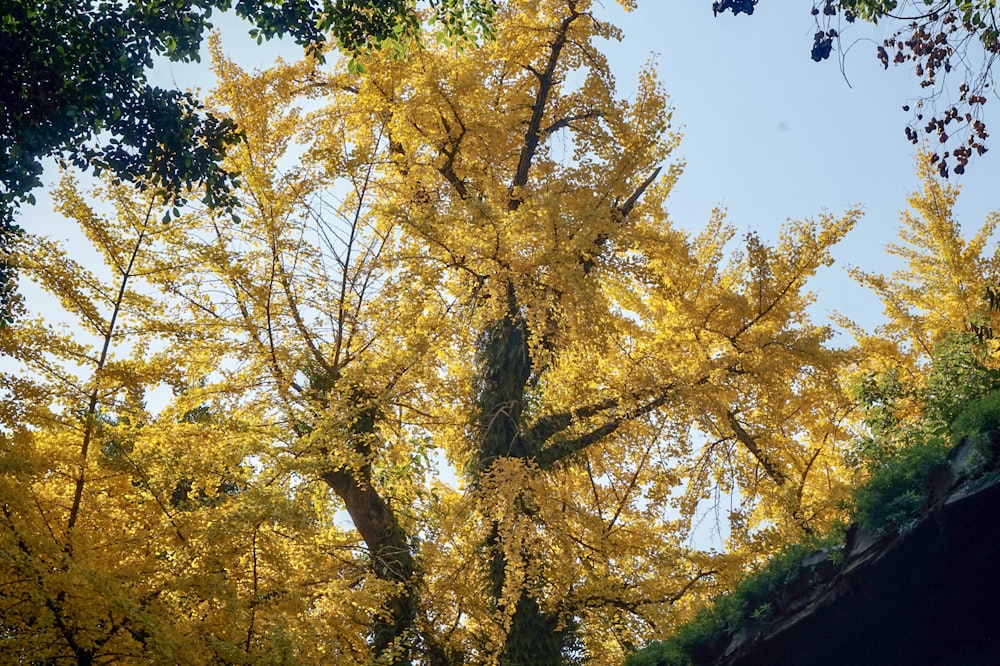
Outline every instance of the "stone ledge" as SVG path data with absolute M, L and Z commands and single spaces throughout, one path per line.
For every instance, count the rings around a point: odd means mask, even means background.
M 981 478 L 968 478 L 974 459 L 972 442 L 964 440 L 949 453 L 948 463 L 935 470 L 928 479 L 925 505 L 914 526 L 904 532 L 874 535 L 854 526 L 849 530 L 840 560 L 835 563 L 825 551 L 804 558 L 798 579 L 775 593 L 772 604 L 775 609 L 767 620 L 749 620 L 740 632 L 699 656 L 698 662 L 740 666 L 788 664 L 828 665 L 909 664 L 977 666 L 1000 662 L 1000 481 L 983 484 Z M 988 433 L 988 460 L 981 462 L 981 473 L 988 474 L 1000 468 L 1000 430 Z

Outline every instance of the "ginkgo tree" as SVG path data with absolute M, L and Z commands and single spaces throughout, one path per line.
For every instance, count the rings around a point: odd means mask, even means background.
M 5 414 L 5 513 L 3 557 L 20 562 L 7 583 L 22 596 L 3 596 L 4 640 L 17 653 L 109 660 L 125 654 L 165 661 L 187 649 L 205 662 L 330 661 L 444 664 L 618 663 L 629 649 L 690 617 L 703 597 L 732 587 L 748 564 L 837 517 L 849 400 L 841 381 L 854 356 L 830 346 L 831 330 L 810 320 L 807 284 L 859 213 L 787 223 L 775 244 L 737 233 L 718 210 L 699 234 L 674 227 L 665 208 L 680 170 L 668 99 L 650 63 L 627 99 L 620 96 L 599 44 L 622 36 L 583 0 L 502 2 L 495 17 L 497 41 L 463 53 L 429 46 L 402 62 L 380 52 L 359 60 L 363 73 L 331 73 L 312 59 L 249 73 L 214 48 L 218 84 L 209 105 L 236 123 L 246 138 L 226 159 L 242 176 L 240 220 L 192 208 L 172 213 L 110 187 L 113 215 L 99 216 L 71 180 L 60 193 L 64 212 L 86 228 L 111 268 L 111 280 L 77 270 L 42 238 L 17 250 L 24 274 L 62 276 L 44 283 L 110 355 L 85 351 L 24 328 L 4 333 L 5 349 L 42 379 L 5 378 L 18 406 Z M 707 503 L 727 502 L 727 553 L 699 551 L 690 541 Z M 143 549 L 120 544 L 108 525 L 142 531 Z M 165 405 L 151 408 L 143 397 L 160 385 L 173 389 Z M 87 369 L 84 379 L 61 377 L 67 364 Z M 16 500 L 16 487 L 30 479 L 34 493 Z M 104 612 L 83 602 L 91 595 L 106 600 Z M 45 617 L 27 618 L 28 607 L 49 609 Z
M 887 245 L 887 252 L 903 261 L 903 267 L 889 275 L 866 271 L 858 267 L 851 269 L 855 279 L 878 295 L 884 306 L 887 322 L 868 336 L 853 322 L 842 320 L 843 324 L 854 330 L 869 358 L 885 357 L 884 348 L 889 347 L 899 363 L 906 366 L 908 374 L 915 375 L 922 364 L 933 355 L 935 347 L 949 335 L 958 331 L 989 326 L 991 317 L 986 296 L 987 288 L 994 285 L 1000 272 L 1000 256 L 995 248 L 988 253 L 1000 219 L 997 213 L 990 213 L 972 236 L 966 239 L 954 212 L 961 188 L 938 180 L 928 152 L 918 154 L 917 171 L 922 188 L 908 197 L 909 209 L 902 212 L 898 243 Z
M 876 410 L 888 410 L 890 421 L 908 424 L 926 416 L 922 396 L 931 391 L 935 372 L 941 373 L 948 346 L 962 358 L 991 369 L 998 364 L 995 337 L 997 312 L 989 300 L 1000 279 L 1000 256 L 994 242 L 1000 216 L 995 212 L 988 214 L 980 227 L 966 238 L 955 211 L 961 188 L 941 181 L 928 151 L 917 153 L 917 173 L 921 182 L 920 190 L 907 197 L 909 207 L 901 213 L 898 242 L 887 245 L 886 252 L 900 261 L 901 267 L 888 275 L 852 267 L 852 277 L 877 295 L 883 304 L 885 322 L 870 332 L 841 315 L 838 322 L 855 336 L 862 362 L 853 369 L 853 382 Z M 950 387 L 951 397 L 935 396 L 935 401 L 958 405 L 986 388 L 971 380 L 964 386 Z M 962 376 L 959 367 L 951 370 Z
M 481 624 L 504 663 L 556 663 L 576 635 L 588 655 L 615 654 L 629 641 L 629 622 L 668 622 L 671 607 L 716 565 L 690 560 L 661 520 L 673 509 L 688 517 L 711 484 L 721 483 L 745 499 L 734 538 L 750 547 L 823 518 L 823 501 L 836 495 L 837 423 L 844 409 L 835 367 L 843 358 L 823 346 L 829 331 L 808 321 L 804 280 L 830 259 L 827 250 L 851 227 L 855 216 L 792 225 L 775 249 L 749 237 L 745 253 L 726 263 L 723 247 L 735 232 L 719 217 L 696 239 L 670 227 L 663 204 L 677 173 L 667 162 L 676 139 L 669 131 L 669 107 L 650 67 L 630 101 L 616 100 L 612 78 L 593 39 L 616 34 L 591 14 L 587 3 L 557 2 L 502 11 L 499 25 L 512 33 L 495 57 L 489 47 L 464 61 L 423 56 L 402 67 L 370 67 L 373 74 L 355 86 L 333 84 L 338 105 L 322 117 L 365 119 L 355 131 L 370 132 L 370 119 L 341 110 L 360 101 L 388 125 L 383 183 L 388 188 L 373 213 L 396 220 L 423 245 L 425 255 L 447 269 L 448 291 L 469 308 L 465 362 L 474 364 L 461 420 L 472 424 L 435 438 L 457 466 L 468 471 L 479 527 L 470 535 L 490 564 Z M 655 566 L 641 534 L 657 533 Z M 764 519 L 775 523 L 770 530 L 750 532 Z
M 329 636 L 347 636 L 359 619 L 336 600 L 364 573 L 338 555 L 351 547 L 319 519 L 309 503 L 297 499 L 290 476 L 256 467 L 273 435 L 259 419 L 221 401 L 205 378 L 217 369 L 211 359 L 183 353 L 173 346 L 186 335 L 182 322 L 169 320 L 170 296 L 153 288 L 179 269 L 165 263 L 156 248 L 179 231 L 161 224 L 162 211 L 124 186 L 109 186 L 100 193 L 110 205 L 110 214 L 97 213 L 80 195 L 74 182 L 67 179 L 55 193 L 61 212 L 78 223 L 104 268 L 88 270 L 52 240 L 26 234 L 10 255 L 21 272 L 48 291 L 64 308 L 63 324 L 29 316 L 0 336 L 3 354 L 18 366 L 4 365 L 0 539 L 0 649 L 11 659 L 28 663 L 115 663 L 153 660 L 159 663 L 263 663 L 274 660 L 316 662 L 324 656 L 357 662 L 368 651 L 362 635 L 353 644 L 331 641 Z M 159 389 L 175 396 L 159 410 L 145 404 Z

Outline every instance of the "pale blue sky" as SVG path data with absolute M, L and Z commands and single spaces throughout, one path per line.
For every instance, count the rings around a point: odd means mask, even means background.
M 905 197 L 918 186 L 913 163 L 914 148 L 902 134 L 909 115 L 900 108 L 921 91 L 914 75 L 903 66 L 883 70 L 873 52 L 888 30 L 856 22 L 845 32 L 845 44 L 853 44 L 841 68 L 835 58 L 816 64 L 809 56 L 815 26 L 805 4 L 762 0 L 753 16 L 712 15 L 709 0 L 641 1 L 638 10 L 616 21 L 626 32 L 625 42 L 614 48 L 614 61 L 623 92 L 630 82 L 628 75 L 653 52 L 657 52 L 661 77 L 675 105 L 674 120 L 685 127 L 680 151 L 688 166 L 671 202 L 671 215 L 678 224 L 700 226 L 714 205 L 725 205 L 734 224 L 772 238 L 784 219 L 811 216 L 825 209 L 835 213 L 859 203 L 867 215 L 835 253 L 839 263 L 813 284 L 820 298 L 814 311 L 819 317 L 833 308 L 872 325 L 880 318 L 881 306 L 847 277 L 842 267 L 849 263 L 869 270 L 888 271 L 892 268 L 882 248 L 895 238 L 900 210 L 906 206 Z M 965 175 L 951 179 L 964 187 L 957 213 L 969 233 L 980 226 L 988 211 L 1000 208 L 996 149 L 974 161 Z M 985 121 L 997 116 L 987 103 Z

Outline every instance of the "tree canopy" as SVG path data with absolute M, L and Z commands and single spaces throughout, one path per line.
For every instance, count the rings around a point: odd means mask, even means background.
M 14 228 L 14 210 L 22 201 L 33 202 L 31 191 L 40 185 L 41 159 L 53 156 L 84 169 L 92 166 L 96 174 L 108 170 L 118 178 L 178 199 L 186 189 L 197 188 L 207 204 L 232 206 L 236 176 L 219 165 L 225 150 L 241 137 L 233 122 L 213 116 L 192 93 L 150 86 L 146 77 L 156 58 L 184 61 L 198 60 L 204 33 L 211 28 L 212 10 L 231 10 L 250 21 L 257 39 L 288 35 L 318 58 L 332 45 L 352 55 L 393 43 L 398 54 L 419 38 L 423 21 L 414 0 L 334 2 L 251 0 L 99 2 L 4 0 L 0 5 L 0 201 L 0 241 L 10 242 Z M 447 38 L 474 38 L 488 33 L 493 0 L 445 0 L 435 3 L 431 19 Z M 0 268 L 0 305 L 8 301 L 14 276 L 7 265 Z
M 109 654 L 148 655 L 164 644 L 223 661 L 260 661 L 286 651 L 307 664 L 326 654 L 394 663 L 558 663 L 584 656 L 611 664 L 654 631 L 665 631 L 704 594 L 739 576 L 737 560 L 688 546 L 700 506 L 717 491 L 741 497 L 731 514 L 733 550 L 760 553 L 836 515 L 838 452 L 846 403 L 829 329 L 809 321 L 806 282 L 857 218 L 857 212 L 789 224 L 775 247 L 752 236 L 739 240 L 720 212 L 694 237 L 671 227 L 664 205 L 677 175 L 669 104 L 652 68 L 643 71 L 637 95 L 621 100 L 597 39 L 621 37 L 583 1 L 510 2 L 495 16 L 499 39 L 472 53 L 431 46 L 400 62 L 381 52 L 362 57 L 363 74 L 325 74 L 310 60 L 249 74 L 216 51 L 217 88 L 209 107 L 245 134 L 223 165 L 242 173 L 240 224 L 207 208 L 181 212 L 165 226 L 155 195 L 109 182 L 99 194 L 115 208 L 105 216 L 68 179 L 57 194 L 63 212 L 80 224 L 107 262 L 107 278 L 76 265 L 52 242 L 29 234 L 14 265 L 57 295 L 93 340 L 90 345 L 31 319 L 4 334 L 5 351 L 31 370 L 5 375 L 7 389 L 22 397 L 5 421 L 13 492 L 23 495 L 4 521 L 3 544 L 12 568 L 3 635 L 16 653 L 92 659 Z M 158 386 L 171 388 L 166 407 L 151 410 L 144 399 Z M 291 147 L 304 151 L 292 169 L 281 167 Z

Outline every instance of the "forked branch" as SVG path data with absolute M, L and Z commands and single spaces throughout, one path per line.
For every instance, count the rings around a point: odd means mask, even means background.
M 623 425 L 652 412 L 665 404 L 670 399 L 672 384 L 654 398 L 627 410 L 598 427 L 576 438 L 555 442 L 538 453 L 536 459 L 540 468 L 549 469 L 562 460 L 591 446 L 602 441 L 616 431 Z
M 517 190 L 527 184 L 530 168 L 542 136 L 542 122 L 553 85 L 555 73 L 562 50 L 566 43 L 570 26 L 582 15 L 576 9 L 575 2 L 568 2 L 570 13 L 560 24 L 556 31 L 556 36 L 550 47 L 548 60 L 544 70 L 539 71 L 529 66 L 528 69 L 537 77 L 539 82 L 532 110 L 513 181 L 510 188 L 509 210 L 516 210 L 522 202 Z

